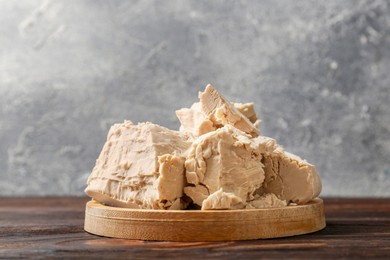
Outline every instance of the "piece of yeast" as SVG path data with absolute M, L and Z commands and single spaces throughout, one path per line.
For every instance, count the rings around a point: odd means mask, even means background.
M 252 102 L 248 103 L 238 103 L 232 102 L 233 106 L 244 115 L 244 116 L 248 118 L 251 123 L 253 123 L 256 128 L 259 128 L 260 121 L 258 118 L 254 108 L 254 104 Z
M 213 122 L 209 119 L 207 117 L 201 110 L 201 106 L 200 102 L 196 102 L 189 108 L 183 108 L 176 111 L 176 114 L 181 124 L 179 131 L 184 132 L 190 133 L 193 137 L 197 137 L 206 133 L 216 130 L 216 126 L 214 126 Z
M 108 133 L 107 140 L 88 179 L 86 193 L 95 200 L 104 204 L 121 207 L 155 209 L 178 209 L 186 207 L 179 201 L 183 194 L 183 188 L 185 184 L 185 171 L 184 164 L 187 151 L 191 144 L 187 136 L 180 132 L 174 131 L 148 122 L 135 125 L 128 121 L 113 125 Z
M 256 127 L 253 123 L 232 104 L 227 100 L 219 93 L 214 89 L 212 85 L 208 84 L 203 92 L 200 92 L 199 95 L 201 105 L 201 109 L 204 114 L 210 119 L 217 128 L 226 125 L 230 125 L 254 137 L 261 135 L 260 131 Z
M 274 150 L 270 149 L 266 152 L 262 152 L 262 161 L 264 165 L 265 179 L 261 188 L 256 192 L 257 194 L 272 193 L 276 195 L 279 199 L 298 204 L 304 204 L 315 198 L 320 194 L 322 187 L 321 181 L 315 167 L 311 164 L 297 156 L 290 153 L 286 152 L 279 146 L 275 142 Z
M 224 192 L 228 192 L 238 197 L 244 202 L 253 199 L 253 193 L 260 187 L 263 182 L 264 178 L 263 164 L 261 162 L 262 158 L 257 145 L 249 135 L 229 125 L 223 127 L 203 135 L 195 139 L 190 149 L 185 162 L 186 174 L 186 178 L 189 185 L 183 189 L 185 194 L 193 200 L 197 205 L 202 206 L 203 201 L 209 196 L 220 189 Z
M 234 193 L 224 192 L 222 188 L 217 191 L 211 194 L 202 202 L 202 206 L 201 209 L 204 210 L 217 210 L 236 209 L 241 209 L 245 207 L 245 202 L 243 202 L 241 198 L 233 194 Z
M 256 195 L 254 200 L 248 202 L 245 208 L 247 209 L 260 208 L 267 208 L 284 207 L 288 205 L 287 201 L 279 199 L 275 194 L 271 193 L 267 193 L 260 196 L 261 195 Z
M 195 138 L 204 134 L 215 130 L 229 124 L 253 136 L 257 136 L 261 134 L 257 128 L 260 122 L 258 119 L 254 109 L 253 103 L 247 103 L 243 104 L 239 103 L 231 103 L 218 93 L 211 85 L 207 85 L 204 91 L 199 93 L 200 102 L 196 102 L 189 108 L 183 108 L 176 111 L 176 114 L 181 124 L 180 131 L 189 133 Z

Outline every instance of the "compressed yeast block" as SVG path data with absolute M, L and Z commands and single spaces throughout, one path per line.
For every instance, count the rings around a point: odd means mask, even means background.
M 185 162 L 186 174 L 186 178 L 189 185 L 184 188 L 184 192 L 193 200 L 195 204 L 202 206 L 204 200 L 213 193 L 219 190 L 230 193 L 239 198 L 244 202 L 252 199 L 252 194 L 260 187 L 263 182 L 264 178 L 263 164 L 261 162 L 262 158 L 257 144 L 253 140 L 251 136 L 237 129 L 230 125 L 227 125 L 212 132 L 202 135 L 193 142 Z
M 315 167 L 306 161 L 297 156 L 279 149 L 278 151 L 271 152 L 263 155 L 262 161 L 264 165 L 265 177 L 264 183 L 257 193 L 272 193 L 282 200 L 284 200 L 298 204 L 304 204 L 315 198 L 320 194 L 322 187 L 321 181 Z
M 251 123 L 253 123 L 256 128 L 259 128 L 260 121 L 258 118 L 254 108 L 254 104 L 252 103 L 236 103 L 232 102 L 233 106 L 239 111 L 247 118 L 248 118 Z
M 271 208 L 284 207 L 288 205 L 288 203 L 286 200 L 282 200 L 278 198 L 275 194 L 271 193 L 267 193 L 260 196 L 261 195 L 256 195 L 254 199 L 246 204 L 246 209 L 261 208 Z
M 182 132 L 186 132 L 191 134 L 192 136 L 197 137 L 206 133 L 216 130 L 216 126 L 214 124 L 201 110 L 201 106 L 200 102 L 196 102 L 189 108 L 183 108 L 176 111 L 176 115 L 181 123 L 180 130 Z
M 186 153 L 191 144 L 186 135 L 151 123 L 142 123 L 135 125 L 126 120 L 123 124 L 116 124 L 112 126 L 108 134 L 107 139 L 88 180 L 85 192 L 95 200 L 107 205 L 134 208 L 157 209 L 179 209 L 185 207 L 180 199 L 183 194 L 183 188 L 185 184 L 185 170 L 184 165 Z
M 261 132 L 257 129 L 260 121 L 258 119 L 254 109 L 253 103 L 247 103 L 243 104 L 239 103 L 231 103 L 228 101 L 221 95 L 210 85 L 208 85 L 203 92 L 199 93 L 200 102 L 196 102 L 189 108 L 183 108 L 176 111 L 176 114 L 181 124 L 180 131 L 190 133 L 195 138 L 209 132 L 211 132 L 226 125 L 230 125 L 253 136 L 258 136 Z
M 249 134 L 253 137 L 259 136 L 261 134 L 257 127 L 242 113 L 232 104 L 213 88 L 213 86 L 209 84 L 205 88 L 204 92 L 199 93 L 200 102 L 202 112 L 213 122 L 216 127 L 218 127 L 226 125 L 230 125 L 244 132 Z
M 221 187 L 221 189 L 215 192 L 210 195 L 202 202 L 202 206 L 201 209 L 204 210 L 217 210 L 236 209 L 241 209 L 245 207 L 245 204 L 240 197 L 238 197 L 232 193 L 224 192 Z

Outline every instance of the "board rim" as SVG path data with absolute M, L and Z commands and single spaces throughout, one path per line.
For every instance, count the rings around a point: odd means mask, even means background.
M 93 200 L 86 203 L 86 207 L 84 229 L 89 233 L 102 236 L 129 239 L 152 240 L 189 241 L 217 241 L 257 239 L 283 237 L 305 234 L 321 230 L 326 226 L 323 202 L 319 197 L 306 204 L 275 208 L 232 210 L 210 210 L 206 211 L 196 210 L 157 210 L 122 208 L 107 206 Z

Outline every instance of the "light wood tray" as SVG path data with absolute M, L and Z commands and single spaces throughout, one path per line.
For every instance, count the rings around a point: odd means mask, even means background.
M 280 208 L 237 210 L 214 210 L 210 211 L 190 210 L 150 210 L 119 208 L 106 206 L 94 201 L 88 202 L 86 206 L 85 224 L 84 229 L 88 232 L 96 235 L 119 238 L 149 240 L 194 241 L 218 241 L 259 239 L 292 236 L 314 232 L 322 229 L 326 226 L 322 199 L 318 198 L 305 205 L 291 206 Z

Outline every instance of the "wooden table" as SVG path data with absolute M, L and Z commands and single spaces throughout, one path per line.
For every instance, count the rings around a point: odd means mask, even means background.
M 84 232 L 83 227 L 85 204 L 88 198 L 70 198 L 58 197 L 56 198 L 0 198 L 0 258 L 9 259 L 15 258 L 74 257 L 107 258 L 111 259 L 126 258 L 155 258 L 159 257 L 168 258 L 176 257 L 181 258 L 229 258 L 233 259 L 242 258 L 276 258 L 280 259 L 297 258 L 307 258 L 311 259 L 326 258 L 385 258 L 390 259 L 390 199 L 324 199 L 327 222 L 327 226 L 324 230 L 311 234 L 278 239 L 224 242 L 149 242 L 98 237 Z

